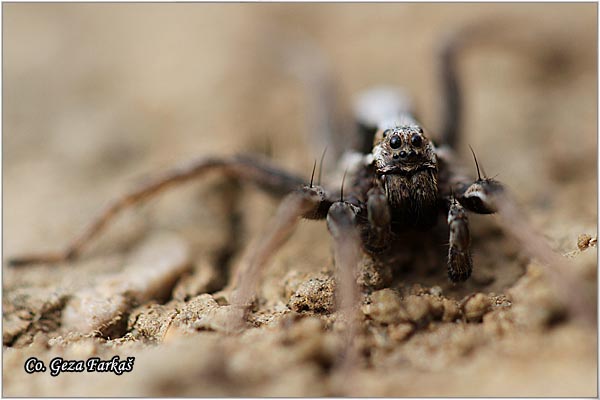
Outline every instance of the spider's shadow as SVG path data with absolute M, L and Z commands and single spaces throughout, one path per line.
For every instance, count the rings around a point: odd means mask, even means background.
M 492 221 L 483 217 L 475 216 L 472 220 L 472 249 L 474 268 L 472 276 L 466 282 L 454 283 L 449 280 L 447 275 L 446 260 L 448 248 L 447 244 L 447 229 L 439 226 L 434 230 L 411 236 L 410 240 L 404 242 L 387 256 L 385 262 L 392 266 L 394 278 L 392 287 L 410 287 L 417 284 L 426 287 L 439 286 L 447 297 L 459 300 L 468 295 L 479 292 L 501 294 L 514 285 L 519 278 L 525 273 L 527 259 L 518 252 L 518 242 L 508 236 Z

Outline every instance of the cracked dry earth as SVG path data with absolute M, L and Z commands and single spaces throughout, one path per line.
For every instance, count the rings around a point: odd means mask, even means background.
M 104 203 L 148 173 L 196 156 L 263 150 L 268 135 L 275 162 L 306 177 L 320 151 L 310 147 L 307 117 L 310 108 L 300 86 L 280 72 L 266 38 L 273 28 L 282 32 L 307 31 L 325 52 L 338 78 L 342 99 L 376 82 L 408 84 L 427 127 L 436 125 L 434 49 L 442 32 L 478 19 L 502 16 L 517 25 L 535 26 L 502 45 L 480 44 L 463 60 L 466 109 L 465 136 L 488 171 L 510 186 L 535 229 L 542 233 L 575 278 L 577 292 L 595 306 L 597 286 L 596 4 L 462 5 L 457 4 L 325 5 L 58 5 L 5 4 L 4 71 L 4 258 L 28 251 L 57 249 L 76 233 Z M 240 189 L 241 202 L 230 202 L 234 188 L 215 175 L 174 191 L 124 215 L 77 262 L 15 269 L 3 265 L 3 396 L 597 396 L 597 332 L 595 316 L 573 314 L 548 280 L 548 267 L 529 257 L 518 241 L 503 231 L 496 217 L 471 216 L 475 271 L 471 280 L 453 286 L 446 277 L 444 262 L 407 248 L 391 258 L 392 285 L 362 294 L 360 332 L 355 344 L 362 355 L 348 377 L 337 368 L 345 325 L 335 312 L 335 283 L 329 236 L 324 223 L 304 221 L 266 269 L 246 330 L 231 335 L 225 331 L 229 310 L 227 282 L 251 240 L 262 235 L 277 202 L 251 188 Z M 109 359 L 135 357 L 134 369 L 121 375 L 95 372 L 27 375 L 23 365 L 30 356 L 48 363 L 55 356 L 70 360 Z M 391 44 L 411 55 L 410 61 L 390 51 Z M 233 225 L 238 243 L 227 241 Z M 468 166 L 469 149 L 459 151 Z

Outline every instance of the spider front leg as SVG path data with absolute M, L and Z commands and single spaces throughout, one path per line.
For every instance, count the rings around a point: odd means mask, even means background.
M 198 159 L 168 171 L 118 198 L 113 201 L 93 219 L 91 223 L 61 251 L 53 253 L 26 255 L 9 259 L 9 265 L 18 266 L 43 263 L 54 263 L 71 261 L 79 257 L 84 248 L 92 242 L 120 212 L 133 207 L 169 189 L 201 177 L 211 171 L 220 171 L 226 175 L 244 182 L 253 183 L 268 192 L 277 196 L 282 196 L 292 191 L 303 184 L 303 180 L 286 172 L 276 168 L 263 161 L 245 156 L 235 156 L 227 158 L 217 158 L 211 157 Z
M 470 277 L 473 268 L 470 250 L 470 236 L 468 220 L 465 210 L 459 202 L 452 198 L 448 214 L 449 238 L 448 267 L 448 276 L 452 282 L 464 281 Z
M 498 212 L 500 205 L 499 200 L 505 193 L 504 186 L 499 182 L 490 178 L 480 178 L 472 183 L 463 183 L 459 184 L 456 190 L 457 200 L 468 210 L 480 214 L 492 214 Z
M 470 247 L 470 237 L 468 219 L 465 210 L 481 214 L 492 214 L 498 210 L 498 199 L 504 190 L 503 186 L 498 182 L 490 178 L 483 178 L 479 177 L 475 182 L 469 183 L 465 181 L 459 183 L 453 191 L 456 197 L 451 197 L 448 215 L 449 235 L 448 272 L 449 279 L 455 282 L 464 281 L 470 277 L 473 269 Z
M 349 203 L 341 201 L 332 205 L 327 215 L 327 225 L 334 241 L 334 257 L 336 266 L 337 286 L 337 298 L 338 314 L 346 324 L 344 339 L 344 350 L 341 362 L 341 370 L 345 378 L 348 378 L 358 361 L 359 353 L 355 345 L 355 339 L 359 332 L 360 323 L 359 319 L 360 291 L 356 280 L 358 265 L 362 257 L 361 244 L 361 239 L 356 221 L 359 208 Z
M 257 284 L 264 269 L 267 265 L 269 260 L 282 245 L 288 240 L 300 219 L 323 219 L 327 215 L 327 211 L 332 204 L 322 187 L 304 186 L 285 197 L 279 206 L 277 211 L 264 235 L 252 244 L 242 261 L 240 267 L 231 284 L 234 288 L 231 303 L 234 307 L 248 310 L 255 292 Z
M 368 221 L 366 237 L 364 239 L 364 246 L 370 253 L 380 253 L 389 247 L 391 234 L 391 216 L 387 198 L 380 182 L 379 181 L 368 191 L 367 196 L 368 197 L 367 204 Z
M 490 178 L 480 178 L 472 183 L 459 183 L 456 188 L 457 199 L 467 210 L 482 214 L 490 214 L 497 213 L 500 217 L 498 221 L 504 230 L 518 240 L 523 249 L 530 257 L 535 258 L 547 266 L 546 273 L 550 283 L 555 291 L 556 295 L 567 307 L 571 314 L 587 322 L 595 323 L 596 317 L 595 300 L 588 298 L 582 289 L 584 285 L 581 277 L 577 275 L 567 259 L 563 258 L 550 246 L 545 238 L 532 228 L 525 213 L 519 207 L 511 194 L 501 183 Z
M 322 188 L 305 186 L 286 197 L 279 206 L 277 212 L 264 236 L 252 245 L 240 268 L 233 284 L 235 288 L 231 297 L 231 303 L 235 310 L 242 310 L 242 314 L 233 312 L 229 327 L 233 332 L 242 328 L 259 280 L 269 260 L 289 238 L 301 218 L 308 219 L 320 219 L 327 218 L 327 226 L 334 239 L 334 256 L 338 286 L 336 298 L 340 317 L 347 324 L 344 337 L 345 348 L 341 363 L 342 371 L 346 374 L 351 371 L 358 358 L 358 354 L 353 344 L 359 328 L 358 310 L 360 294 L 356 280 L 356 270 L 361 258 L 361 238 L 356 225 L 356 216 L 360 210 L 357 206 L 344 202 L 332 202 Z

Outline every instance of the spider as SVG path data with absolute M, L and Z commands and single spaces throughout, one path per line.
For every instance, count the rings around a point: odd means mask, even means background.
M 310 182 L 278 167 L 266 160 L 246 155 L 201 158 L 172 169 L 111 202 L 82 233 L 69 243 L 63 251 L 48 254 L 26 255 L 8 260 L 12 266 L 71 261 L 77 259 L 88 244 L 124 209 L 135 206 L 168 189 L 199 178 L 212 171 L 218 171 L 241 182 L 250 183 L 282 200 L 265 236 L 258 241 L 246 257 L 233 280 L 235 289 L 231 299 L 232 304 L 247 308 L 254 293 L 257 279 L 271 257 L 287 240 L 300 219 L 325 220 L 332 237 L 339 288 L 338 305 L 342 311 L 355 309 L 358 296 L 357 277 L 363 287 L 368 289 L 387 285 L 385 270 L 377 269 L 368 277 L 357 268 L 364 256 L 378 266 L 390 251 L 402 247 L 406 240 L 416 233 L 429 231 L 446 218 L 448 230 L 447 274 L 452 283 L 468 280 L 473 269 L 470 245 L 469 223 L 467 213 L 492 214 L 500 210 L 507 199 L 505 187 L 498 181 L 483 174 L 473 151 L 478 178 L 472 178 L 458 167 L 455 152 L 458 144 L 461 118 L 461 99 L 456 63 L 460 40 L 448 40 L 441 53 L 440 62 L 445 106 L 442 126 L 435 141 L 432 133 L 417 121 L 406 97 L 392 88 L 378 88 L 370 90 L 358 97 L 355 116 L 356 127 L 355 144 L 339 160 L 345 175 L 337 188 L 321 185 L 321 167 L 318 182 L 314 184 L 315 164 Z M 537 254 L 547 252 L 545 248 L 532 250 Z

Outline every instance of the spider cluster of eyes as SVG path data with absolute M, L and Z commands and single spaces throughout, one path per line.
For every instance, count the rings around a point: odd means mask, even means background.
M 394 150 L 399 149 L 402 145 L 402 140 L 401 135 L 407 136 L 412 133 L 412 135 L 410 138 L 410 144 L 416 148 L 420 148 L 424 143 L 423 137 L 422 135 L 424 132 L 422 128 L 418 126 L 400 126 L 392 129 L 388 129 L 384 130 L 382 135 L 384 139 L 389 137 L 389 141 L 388 141 L 390 148 Z M 394 154 L 393 158 L 405 158 L 410 154 L 403 150 L 398 153 L 399 154 Z

